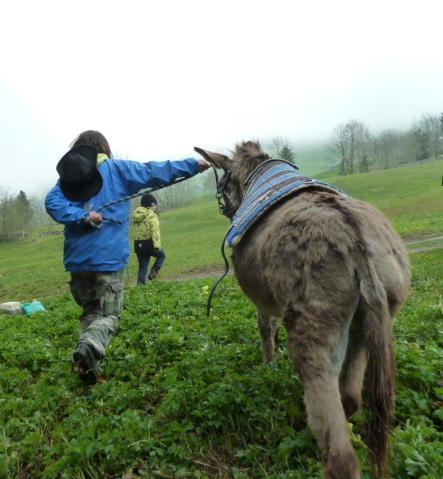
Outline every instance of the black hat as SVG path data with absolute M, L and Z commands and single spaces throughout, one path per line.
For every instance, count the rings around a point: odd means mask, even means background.
M 93 147 L 86 145 L 80 145 L 73 148 L 62 157 L 58 163 L 56 168 L 60 178 L 60 187 L 63 193 L 69 200 L 76 201 L 85 201 L 96 195 L 101 189 L 103 184 L 103 180 L 97 168 L 97 152 Z
M 146 207 L 152 206 L 153 205 L 157 205 L 158 203 L 155 197 L 151 194 L 144 194 L 141 198 L 141 206 Z

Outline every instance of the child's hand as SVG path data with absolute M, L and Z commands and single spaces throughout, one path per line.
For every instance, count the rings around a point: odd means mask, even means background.
M 102 225 L 103 219 L 103 215 L 100 213 L 93 211 L 91 211 L 86 218 L 81 221 L 86 229 L 84 231 L 88 231 L 94 228 L 100 228 Z
M 102 223 L 103 219 L 103 215 L 100 213 L 93 211 L 92 210 L 89 214 L 88 219 L 93 223 L 96 225 L 98 225 Z
M 207 160 L 203 159 L 198 159 L 199 172 L 202 172 L 206 170 L 211 167 L 211 165 Z

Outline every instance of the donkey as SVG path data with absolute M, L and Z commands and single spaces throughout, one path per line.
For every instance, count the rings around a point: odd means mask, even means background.
M 358 460 L 350 442 L 346 421 L 362 406 L 362 391 L 366 372 L 365 391 L 368 402 L 368 442 L 374 478 L 386 477 L 388 466 L 388 441 L 393 412 L 395 389 L 395 365 L 393 351 L 392 320 L 406 299 L 410 283 L 409 261 L 402 241 L 384 215 L 368 203 L 313 186 L 295 193 L 274 204 L 245 234 L 233 248 L 232 260 L 236 276 L 243 291 L 256 305 L 264 362 L 272 361 L 275 353 L 280 318 L 288 333 L 288 346 L 290 357 L 303 382 L 308 423 L 322 451 L 326 479 L 360 479 Z M 195 147 L 196 151 L 207 159 L 216 168 L 225 170 L 218 186 L 224 201 L 223 213 L 231 219 L 242 203 L 248 177 L 262 163 L 270 159 L 257 142 L 247 141 L 237 145 L 232 158 Z

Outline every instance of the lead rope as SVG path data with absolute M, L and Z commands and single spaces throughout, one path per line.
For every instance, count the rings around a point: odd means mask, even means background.
M 170 186 L 177 184 L 185 180 L 189 179 L 189 177 L 180 178 L 172 183 L 158 187 L 154 188 L 147 188 L 142 190 L 135 194 L 126 196 L 106 203 L 96 210 L 94 211 L 99 212 L 104 209 L 119 203 L 127 201 L 145 194 L 154 192 L 164 188 Z M 122 222 L 108 217 L 104 217 L 104 219 L 121 225 Z
M 218 286 L 224 278 L 225 278 L 229 271 L 229 262 L 226 256 L 224 248 L 226 240 L 229 230 L 228 231 L 222 241 L 220 249 L 225 265 L 225 270 L 219 278 L 214 284 L 211 289 L 208 297 L 206 314 L 209 318 L 210 312 L 212 299 Z M 221 187 L 220 188 L 217 171 L 215 167 L 212 167 L 215 175 L 216 187 L 217 187 L 216 198 L 218 202 L 219 210 L 220 214 L 223 214 L 224 206 L 222 199 L 222 191 L 227 182 Z
M 206 312 L 208 318 L 210 314 L 211 305 L 211 302 L 217 288 L 221 281 L 225 278 L 229 271 L 229 262 L 226 256 L 224 249 L 225 243 L 227 236 L 227 232 L 221 244 L 221 253 L 224 260 L 225 266 L 225 270 L 223 273 L 212 287 L 208 297 L 207 306 L 207 310 Z

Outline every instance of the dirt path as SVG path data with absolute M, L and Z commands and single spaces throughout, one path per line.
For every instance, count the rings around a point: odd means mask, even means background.
M 429 251 L 436 249 L 443 248 L 443 235 L 438 235 L 440 236 L 435 236 L 421 239 L 413 240 L 405 242 L 407 249 L 408 253 L 417 253 Z M 423 244 L 425 243 L 434 243 L 432 244 Z M 413 245 L 421 245 L 415 247 Z
M 443 248 L 443 235 L 436 236 L 413 240 L 405 242 L 406 247 L 409 254 L 418 253 L 435 250 L 436 249 Z M 224 270 L 220 268 L 214 267 L 209 269 L 194 272 L 184 273 L 174 277 L 165 278 L 166 281 L 181 281 L 197 279 L 212 278 L 217 278 L 223 274 Z M 229 275 L 233 274 L 233 269 L 231 265 L 229 272 Z M 423 243 L 435 243 L 433 244 L 426 245 L 421 246 Z M 414 247 L 414 245 L 420 245 L 420 246 Z
M 224 269 L 212 268 L 208 268 L 207 270 L 203 270 L 195 272 L 184 273 L 174 277 L 165 278 L 166 281 L 182 281 L 198 279 L 211 278 L 217 278 L 224 273 Z M 233 274 L 233 269 L 231 265 L 228 274 L 229 275 Z
M 435 236 L 422 239 L 418 239 L 410 241 L 408 241 L 404 244 L 409 245 L 426 242 L 443 240 L 443 235 L 441 236 Z

